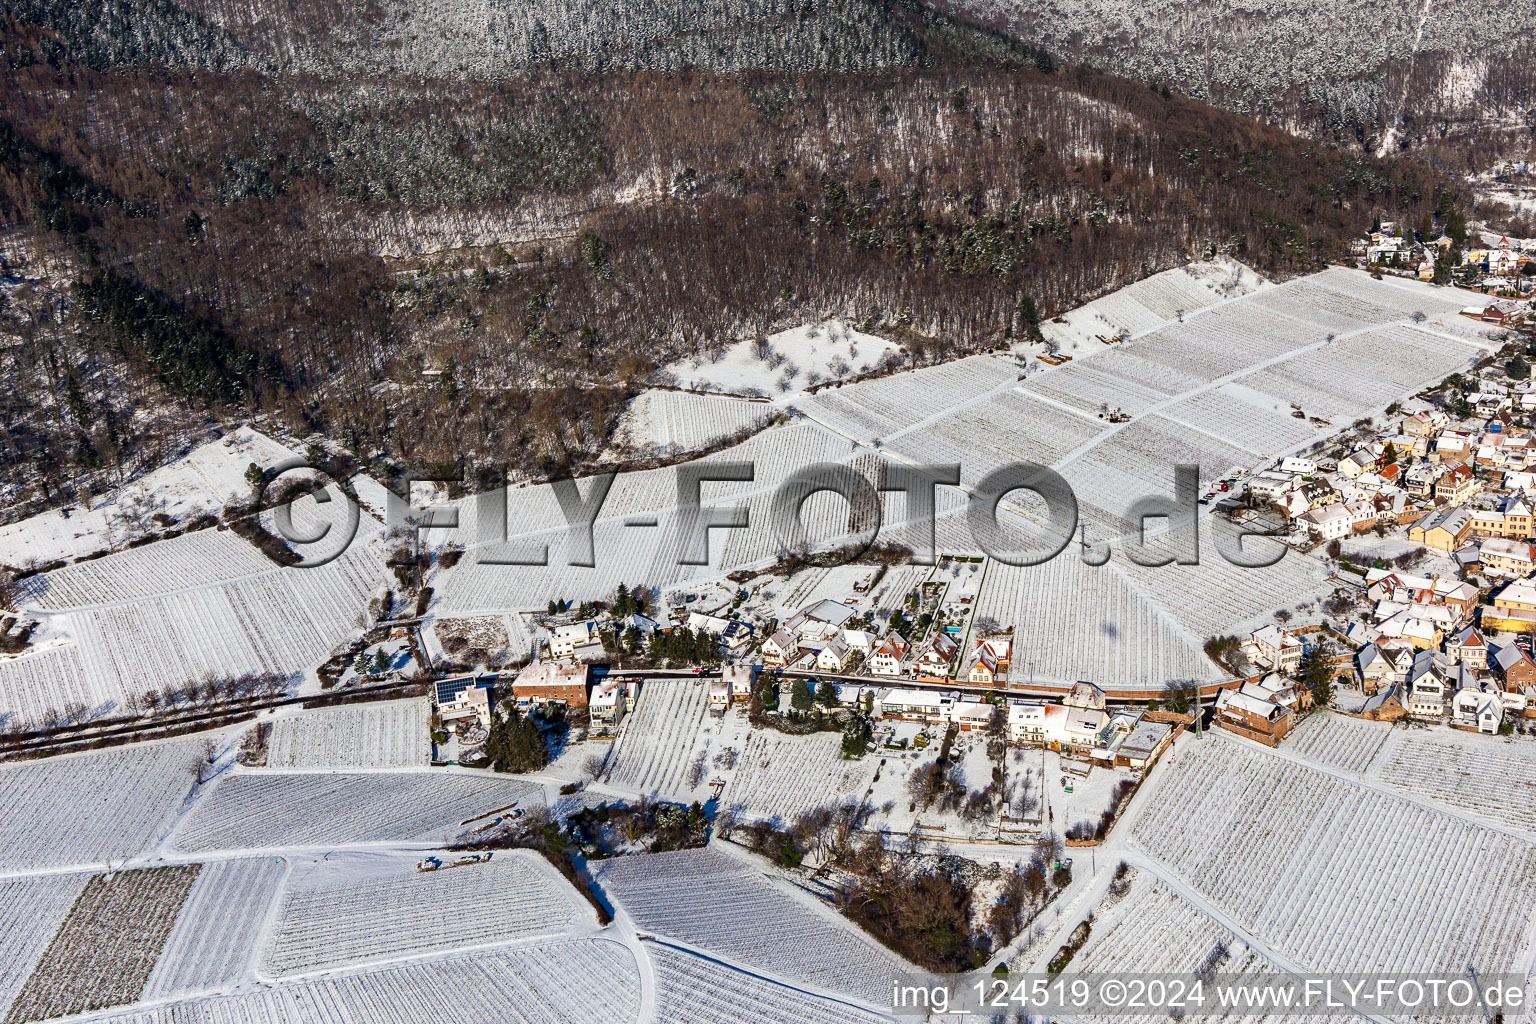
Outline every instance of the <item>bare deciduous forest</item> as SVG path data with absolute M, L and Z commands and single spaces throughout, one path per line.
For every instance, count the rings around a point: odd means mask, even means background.
M 1159 87 L 1086 69 L 908 2 L 707 8 L 696 15 L 714 27 L 648 23 L 633 42 L 543 29 L 562 46 L 541 51 L 538 31 L 475 43 L 434 77 L 406 59 L 421 49 L 361 46 L 405 31 L 376 5 L 296 5 L 289 35 L 319 17 L 342 42 L 329 65 L 301 46 L 279 61 L 281 18 L 243 24 L 212 1 L 94 0 L 72 21 L 41 0 L 7 3 L 5 93 L 0 103 L 0 256 L 4 261 L 0 489 L 13 516 L 105 486 L 163 460 L 216 423 L 268 414 L 300 434 L 321 430 L 380 472 L 405 465 L 547 476 L 582 468 L 602 451 L 628 396 L 676 357 L 716 353 L 732 340 L 834 315 L 900 341 L 912 363 L 1007 345 L 1045 317 L 1187 259 L 1220 250 L 1278 277 L 1314 270 L 1383 211 L 1416 218 L 1459 201 L 1452 188 L 1422 168 L 1309 141 Z M 688 58 L 707 38 L 710 60 Z

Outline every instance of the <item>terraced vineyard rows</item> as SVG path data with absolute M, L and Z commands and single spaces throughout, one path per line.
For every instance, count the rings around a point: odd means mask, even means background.
M 175 834 L 174 843 L 181 850 L 253 849 L 426 839 L 442 843 L 456 837 L 464 827 L 462 823 L 516 803 L 524 807 L 542 804 L 542 788 L 525 781 L 447 772 L 403 771 L 360 773 L 305 773 L 255 772 L 227 775 L 194 808 Z
M 534 865 L 523 851 L 500 851 L 489 862 L 419 873 L 410 859 L 399 858 L 391 870 L 334 859 L 306 870 L 297 868 L 285 892 L 277 928 L 262 958 L 266 974 L 289 975 L 464 946 L 564 932 L 589 916 L 573 890 Z
M 308 711 L 275 720 L 268 741 L 267 768 L 377 768 L 426 767 L 430 762 L 429 705 L 426 697 Z
M 216 861 L 203 864 L 142 992 L 145 1000 L 162 999 L 215 988 L 239 980 L 253 961 L 257 939 L 285 867 L 283 860 L 259 857 Z
M 1375 758 L 1394 730 L 1390 724 L 1351 718 L 1326 711 L 1319 711 L 1308 716 L 1287 738 L 1286 751 L 1321 766 L 1364 776 Z M 1418 791 L 1432 796 L 1434 789 Z
M 1536 837 L 1536 744 L 1525 738 L 1500 738 L 1468 734 L 1443 734 L 1398 730 L 1384 747 L 1373 769 L 1384 782 L 1405 792 L 1426 795 L 1437 802 L 1476 814 Z
M 1187 748 L 1170 768 L 1134 826 L 1133 840 L 1282 954 L 1312 969 L 1349 972 L 1456 972 L 1475 961 L 1485 972 L 1523 971 L 1531 955 L 1529 931 L 1536 906 L 1536 847 L 1400 797 L 1387 795 L 1231 742 L 1214 739 Z
M 895 957 L 861 936 L 852 926 L 807 907 L 728 856 L 708 849 L 610 859 L 598 868 L 598 883 L 641 928 L 698 947 L 760 972 L 845 993 L 878 1005 L 889 997 L 890 978 L 907 968 Z
M 658 679 L 644 685 L 634 712 L 625 719 L 615 747 L 609 759 L 605 781 L 610 785 L 638 794 L 682 797 L 692 793 L 686 777 L 693 760 L 693 750 L 707 710 L 707 685 L 703 680 L 683 679 Z

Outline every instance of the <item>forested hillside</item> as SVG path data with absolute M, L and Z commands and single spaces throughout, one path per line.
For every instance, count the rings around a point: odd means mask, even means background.
M 1529 58 L 1528 28 L 1536 23 L 1536 0 L 1518 0 L 1494 7 L 1471 0 L 1266 0 L 1147 0 L 940 0 L 939 6 L 1034 41 L 1065 61 L 1088 63 L 1132 78 L 1164 84 L 1230 109 L 1254 115 L 1302 134 L 1369 151 L 1432 150 L 1437 158 L 1479 170 L 1529 152 L 1536 123 L 1536 67 Z
M 1001 345 L 1031 332 L 1035 321 L 1155 271 L 1218 249 L 1281 276 L 1313 269 L 1384 210 L 1416 217 L 1456 202 L 1425 172 L 1316 144 L 1147 84 L 1058 63 L 1050 54 L 950 20 L 914 3 L 861 0 L 603 12 L 556 5 L 446 7 L 436 20 L 426 5 L 98 1 L 77 5 L 12 0 L 0 114 L 0 213 L 5 280 L 0 341 L 0 486 L 14 512 L 112 482 L 159 460 L 190 427 L 268 413 L 301 433 L 321 429 L 366 462 L 561 473 L 601 453 L 627 396 L 666 363 L 781 327 L 835 315 L 900 341 L 912 362 Z

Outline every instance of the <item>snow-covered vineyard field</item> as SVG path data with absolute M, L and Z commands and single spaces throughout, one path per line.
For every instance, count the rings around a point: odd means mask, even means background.
M 1221 301 L 1242 296 L 1268 286 L 1267 282 L 1247 267 L 1225 258 L 1213 261 L 1194 263 L 1157 274 L 1127 286 L 1066 313 L 1060 319 L 1066 323 L 1047 322 L 1040 325 L 1043 335 L 1069 352 L 1095 347 L 1099 337 L 1113 337 L 1123 331 L 1133 335 L 1143 334 Z
M 267 768 L 395 768 L 428 766 L 431 757 L 428 729 L 430 709 L 427 697 L 369 703 L 310 711 L 274 720 L 268 743 Z
M 762 877 L 754 868 L 724 853 L 706 849 L 618 858 L 602 862 L 595 870 L 598 885 L 640 928 L 700 948 L 746 968 L 784 980 L 848 994 L 875 1006 L 889 1000 L 890 978 L 910 968 L 829 910 L 806 902 Z
M 93 866 L 139 854 L 156 844 L 192 791 L 202 759 L 196 739 L 179 739 L 0 766 L 0 847 L 6 851 L 4 868 L 11 871 L 64 866 Z
M 0 1009 L 9 1007 L 35 969 L 61 922 L 74 904 L 89 876 L 82 874 L 52 874 L 38 876 L 0 880 L 0 933 L 6 940 L 6 956 L 0 959 Z
M 1258 984 L 1271 983 L 1280 978 L 1280 972 L 1214 921 L 1190 905 L 1162 881 L 1144 872 L 1137 872 L 1128 893 L 1095 920 L 1091 939 L 1072 962 L 1070 974 L 1161 974 L 1194 975 L 1209 963 L 1227 980 Z M 1291 1019 L 1280 1015 L 1222 1014 L 1219 1019 L 1237 1018 L 1250 1024 Z M 1118 1016 L 1102 1019 L 1157 1024 L 1168 1019 L 1167 1014 Z M 1085 1020 L 1101 1019 L 1090 1015 Z
M 420 1024 L 424 1021 L 496 1021 L 508 1024 L 609 1024 L 636 1019 L 640 998 L 639 967 L 627 947 L 606 939 L 571 939 L 500 951 L 450 957 L 434 961 L 265 987 L 241 994 L 177 1003 L 97 1018 L 115 1024 L 270 1024 L 281 1021 L 304 1021 L 310 1024 Z
M 647 943 L 645 951 L 656 980 L 657 1020 L 673 1024 L 880 1024 L 890 1018 L 784 986 L 659 942 Z
M 25 605 L 43 610 L 57 610 L 138 600 L 156 595 L 223 582 L 273 569 L 275 565 L 251 544 L 232 531 L 210 528 L 83 562 L 74 563 L 57 570 L 24 579 L 20 586 L 20 599 Z
M 826 732 L 797 737 L 768 730 L 753 730 L 741 750 L 733 777 L 723 793 L 722 802 L 743 819 L 776 820 L 787 823 L 799 813 L 814 808 L 864 800 L 877 759 L 844 760 L 841 751 L 841 733 Z
M 0 663 L 0 714 L 33 724 L 76 703 L 91 713 L 109 712 L 153 689 L 162 692 L 211 677 L 221 679 L 259 671 L 290 678 L 315 667 L 362 626 L 369 600 L 384 589 L 385 569 L 376 545 L 365 539 L 378 533 L 376 526 L 334 562 L 315 568 L 277 568 L 242 540 L 212 540 L 230 535 L 209 531 L 67 567 L 69 586 L 55 589 L 36 584 L 42 599 L 88 600 L 98 582 L 103 603 L 68 611 L 53 617 L 65 642 Z M 155 585 L 152 560 L 158 549 L 173 545 L 172 552 L 185 556 L 194 546 L 209 557 L 209 565 L 239 565 L 254 572 L 230 579 L 215 567 L 188 589 L 172 589 L 192 579 L 172 566 L 156 594 L 139 593 Z M 241 562 L 244 550 L 256 555 L 257 563 Z M 233 554 L 219 550 L 227 543 L 237 544 Z M 206 534 L 210 540 L 181 544 Z
M 705 447 L 715 440 L 764 425 L 777 414 L 777 409 L 766 403 L 730 397 L 679 391 L 650 390 L 640 393 L 628 407 L 616 428 L 616 434 L 633 448 L 644 450 L 684 451 Z
M 633 713 L 624 719 L 616 745 L 608 761 L 604 781 L 610 786 L 643 795 L 683 796 L 692 792 L 686 778 L 695 758 L 694 749 L 707 717 L 707 684 L 699 679 L 658 679 L 644 685 Z
M 164 944 L 200 871 L 200 865 L 194 864 L 139 869 L 91 876 L 11 1006 L 6 1020 L 16 1022 L 65 1016 L 136 1001 L 161 954 Z
M 1363 776 L 1393 730 L 1389 724 L 1353 718 L 1326 711 L 1320 711 L 1306 717 L 1286 740 L 1284 751 L 1324 768 L 1340 770 Z M 1434 795 L 1432 789 L 1424 795 Z
M 1395 729 L 1371 768 L 1383 782 L 1407 793 L 1422 794 L 1444 805 L 1468 812 L 1536 837 L 1536 743 L 1526 738 L 1500 738 L 1438 730 L 1430 731 Z
M 157 469 L 115 493 L 100 496 L 87 508 L 50 511 L 17 523 L 0 526 L 0 561 L 19 567 L 77 557 L 114 548 L 135 539 L 154 526 L 153 515 L 160 514 L 177 519 L 222 509 L 230 500 L 248 495 L 251 488 L 244 475 L 251 462 L 272 467 L 296 454 L 262 433 L 242 426 L 220 439 L 194 448 L 185 457 Z
M 500 851 L 491 862 L 419 873 L 412 858 L 331 857 L 319 864 L 295 869 L 285 892 L 275 933 L 263 956 L 263 972 L 275 976 L 302 974 L 345 965 L 507 940 L 560 934 L 590 915 L 564 880 L 556 880 L 524 851 Z
M 542 788 L 520 780 L 467 774 L 420 771 L 345 773 L 257 771 L 225 775 L 196 805 L 172 838 L 176 848 L 189 852 L 229 849 L 261 849 L 296 846 L 309 847 L 422 839 L 438 843 L 451 840 L 478 818 L 516 804 L 525 808 L 542 803 Z
M 1523 972 L 1530 966 L 1533 912 L 1536 908 L 1536 846 L 1406 798 L 1385 794 L 1222 738 L 1212 738 L 1186 747 L 1164 775 L 1134 826 L 1132 840 L 1277 952 L 1311 969 L 1350 972 L 1461 972 L 1469 962 L 1488 973 Z
M 251 964 L 261 929 L 286 868 L 282 859 L 256 857 L 211 861 L 203 865 L 164 944 L 164 948 L 142 991 L 143 1000 L 165 999 L 191 992 L 207 991 L 239 980 Z

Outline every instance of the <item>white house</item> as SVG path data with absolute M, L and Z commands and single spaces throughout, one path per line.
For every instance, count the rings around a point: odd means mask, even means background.
M 581 650 L 600 645 L 601 641 L 597 625 L 594 621 L 589 620 L 582 622 L 557 626 L 551 634 L 550 641 L 550 650 L 553 657 L 571 657 Z
M 911 655 L 911 645 L 900 634 L 893 632 L 882 641 L 869 658 L 869 666 L 871 674 L 885 676 L 899 676 L 904 673 Z
M 853 654 L 841 635 L 835 635 L 826 641 L 818 653 L 816 663 L 819 670 L 829 672 L 842 672 Z
M 1484 689 L 1480 686 L 1464 686 L 1457 690 L 1452 700 L 1450 721 L 1452 725 L 1489 734 L 1497 734 L 1503 722 L 1504 710 L 1500 695 L 1495 689 Z
M 1251 640 L 1256 654 L 1276 671 L 1289 674 L 1294 673 L 1299 666 L 1304 650 L 1302 642 L 1293 634 L 1273 624 L 1269 624 L 1251 634 Z

